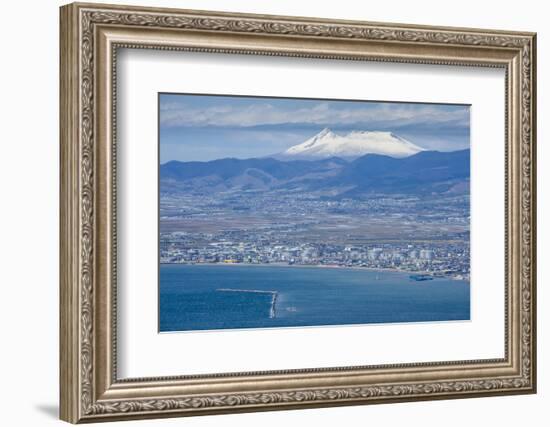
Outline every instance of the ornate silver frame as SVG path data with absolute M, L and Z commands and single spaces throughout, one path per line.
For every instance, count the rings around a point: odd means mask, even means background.
M 533 33 L 418 26 L 304 18 L 88 4 L 73 4 L 61 7 L 61 34 L 60 133 L 61 137 L 60 348 L 61 419 L 72 423 L 297 408 L 528 393 L 536 391 L 535 288 L 536 189 L 535 184 L 535 37 Z M 116 368 L 116 164 L 115 138 L 116 122 L 116 54 L 119 47 L 306 57 L 314 58 L 501 67 L 506 70 L 506 177 L 506 285 L 506 332 L 504 359 L 260 372 L 165 378 L 117 379 Z

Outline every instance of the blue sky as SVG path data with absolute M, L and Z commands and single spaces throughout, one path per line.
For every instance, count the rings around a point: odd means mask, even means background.
M 470 131 L 470 107 L 462 105 L 329 100 L 175 94 L 160 94 L 159 102 L 160 114 L 160 163 L 172 160 L 188 161 L 195 160 L 204 161 L 228 157 L 245 158 L 266 156 L 284 151 L 291 146 L 302 142 L 327 127 L 337 133 L 344 133 L 354 130 L 391 131 L 426 149 L 444 151 L 453 151 L 469 147 Z

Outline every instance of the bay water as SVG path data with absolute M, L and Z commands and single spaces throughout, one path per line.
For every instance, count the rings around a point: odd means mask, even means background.
M 417 281 L 411 278 L 409 272 L 379 271 L 357 268 L 340 268 L 289 266 L 228 265 L 206 264 L 199 265 L 177 264 L 161 264 L 160 269 L 159 310 L 160 332 L 200 330 L 365 324 L 379 323 L 420 322 L 462 320 L 470 320 L 470 282 L 439 278 L 423 281 Z

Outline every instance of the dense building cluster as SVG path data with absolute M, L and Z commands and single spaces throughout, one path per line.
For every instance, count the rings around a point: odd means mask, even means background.
M 419 244 L 395 243 L 377 243 L 366 245 L 344 245 L 324 243 L 272 242 L 268 240 L 248 241 L 239 241 L 223 235 L 232 233 L 224 233 L 220 235 L 204 234 L 199 235 L 182 232 L 161 233 L 161 263 L 244 263 L 257 264 L 322 265 L 387 269 L 394 269 L 452 276 L 459 279 L 468 279 L 470 271 L 470 260 L 469 245 L 462 242 L 443 242 Z
M 470 267 L 469 196 L 422 197 L 407 195 L 380 196 L 361 199 L 329 199 L 309 194 L 285 192 L 275 194 L 259 192 L 163 195 L 161 202 L 160 262 L 165 263 L 237 263 L 356 267 L 401 270 L 469 279 Z

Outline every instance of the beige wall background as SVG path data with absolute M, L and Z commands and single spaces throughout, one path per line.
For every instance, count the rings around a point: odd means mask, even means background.
M 1 424 L 8 426 L 45 426 L 62 424 L 57 419 L 58 385 L 58 108 L 58 7 L 63 3 L 56 0 L 4 2 L 0 25 L 2 62 L 0 72 L 0 326 L 2 345 L 0 352 L 0 380 Z M 127 422 L 124 426 L 258 426 L 305 425 L 328 426 L 398 425 L 421 426 L 541 426 L 546 425 L 550 403 L 550 331 L 550 290 L 550 225 L 546 218 L 550 218 L 550 150 L 545 142 L 549 139 L 550 96 L 547 77 L 550 73 L 550 34 L 544 2 L 534 0 L 512 1 L 474 1 L 448 2 L 428 0 L 371 2 L 352 0 L 325 1 L 281 0 L 267 2 L 238 0 L 180 0 L 144 1 L 132 0 L 135 5 L 159 6 L 348 19 L 534 31 L 538 32 L 538 114 L 539 268 L 539 340 L 539 395 L 500 397 L 430 402 L 216 416 L 187 419 Z

